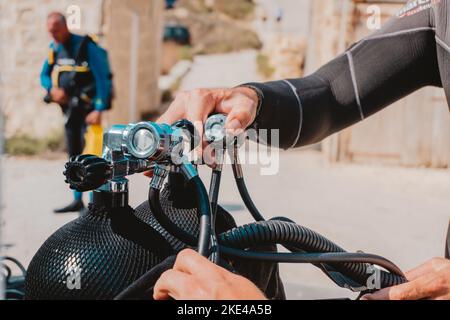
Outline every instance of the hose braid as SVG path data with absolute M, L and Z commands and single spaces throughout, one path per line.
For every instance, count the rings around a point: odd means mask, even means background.
M 224 246 L 240 249 L 246 249 L 260 245 L 268 245 L 279 244 L 287 246 L 292 246 L 306 252 L 313 253 L 347 252 L 345 250 L 321 235 L 305 227 L 292 223 L 284 221 L 275 221 L 263 221 L 245 225 L 235 228 L 223 233 L 219 237 L 219 243 Z M 361 284 L 366 284 L 368 279 L 372 273 L 368 269 L 368 265 L 364 263 L 344 263 L 334 264 L 333 262 L 332 266 L 338 271 Z M 380 284 L 382 288 L 388 287 L 400 284 L 406 281 L 403 276 L 391 273 L 381 270 L 380 275 Z

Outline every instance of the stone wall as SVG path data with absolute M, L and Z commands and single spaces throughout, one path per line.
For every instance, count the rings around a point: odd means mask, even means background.
M 148 114 L 157 114 L 160 106 L 160 96 L 158 88 L 158 80 L 160 72 L 162 44 L 163 0 L 105 0 L 104 5 L 104 16 L 103 27 L 105 46 L 109 49 L 116 89 L 115 107 L 108 117 L 108 122 L 113 123 L 135 121 Z M 137 32 L 136 36 L 132 35 Z
M 291 78 L 297 78 L 303 76 L 305 62 L 307 45 L 305 39 L 301 37 L 284 34 L 280 34 L 270 38 L 265 44 L 263 52 L 269 59 L 269 63 L 273 68 L 274 71 L 268 80 L 284 79 Z
M 108 117 L 107 126 L 112 122 L 127 122 L 130 118 L 129 110 L 130 106 L 129 92 L 130 86 L 129 68 L 131 64 L 130 47 L 130 34 L 131 26 L 129 17 L 133 11 L 139 16 L 139 28 L 138 66 L 136 100 L 136 115 L 156 107 L 158 102 L 157 81 L 159 73 L 159 52 L 162 18 L 163 0 L 28 0 L 12 1 L 0 0 L 0 76 L 1 104 L 5 117 L 5 132 L 7 137 L 22 135 L 45 137 L 62 129 L 63 120 L 58 105 L 46 105 L 41 101 L 46 92 L 40 87 L 39 76 L 44 59 L 47 57 L 50 40 L 45 27 L 46 17 L 49 12 L 55 10 L 65 12 L 70 6 L 75 5 L 81 9 L 81 28 L 72 32 L 83 34 L 88 33 L 101 34 L 100 42 L 109 52 L 115 79 L 117 94 L 114 109 Z
M 46 92 L 40 87 L 39 75 L 44 60 L 47 56 L 50 39 L 46 31 L 45 25 L 47 14 L 54 10 L 65 12 L 70 5 L 78 5 L 81 9 L 81 30 L 74 30 L 74 32 L 82 32 L 97 33 L 99 29 L 99 24 L 101 12 L 101 0 L 49 0 L 45 1 L 25 0 L 18 1 L 0 1 L 0 25 L 1 53 L 0 66 L 2 105 L 5 117 L 5 132 L 7 137 L 15 135 L 25 135 L 41 137 L 47 136 L 57 130 L 61 130 L 63 121 L 58 105 L 46 105 L 41 101 Z

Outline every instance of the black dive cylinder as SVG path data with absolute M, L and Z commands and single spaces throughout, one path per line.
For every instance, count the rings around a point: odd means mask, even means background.
M 57 230 L 41 247 L 33 258 L 29 266 L 25 283 L 25 299 L 48 299 L 52 300 L 69 299 L 112 299 L 147 272 L 157 266 L 167 258 L 188 246 L 165 230 L 157 221 L 146 201 L 134 210 L 127 205 L 128 194 L 94 191 L 94 201 L 89 206 L 87 213 Z M 199 222 L 194 188 L 179 173 L 170 173 L 168 182 L 161 193 L 161 204 L 167 216 L 180 228 L 198 238 Z M 248 278 L 258 285 L 269 298 L 280 299 L 285 298 L 283 287 L 279 277 L 277 264 L 252 262 L 236 259 L 232 261 L 223 261 L 223 266 L 233 266 L 231 270 Z M 219 207 L 216 219 L 216 231 L 221 233 L 236 227 L 236 223 L 229 213 Z M 271 251 L 275 248 L 266 246 L 257 248 L 264 251 Z
M 134 210 L 127 205 L 127 193 L 115 193 L 94 191 L 94 200 L 89 206 L 87 213 L 57 230 L 41 247 L 33 258 L 29 266 L 25 285 L 26 299 L 112 299 L 126 287 L 169 256 L 186 247 L 182 242 L 172 236 L 160 226 L 149 209 L 147 201 Z M 198 221 L 195 204 L 185 200 L 186 187 L 179 177 L 172 177 L 161 194 L 161 202 L 169 217 L 182 228 L 194 236 L 198 235 Z M 179 208 L 172 207 L 175 201 Z
M 25 299 L 112 299 L 120 292 L 143 274 L 174 253 L 174 249 L 166 239 L 151 226 L 154 220 L 149 211 L 135 211 L 126 204 L 116 207 L 108 206 L 112 201 L 118 202 L 121 196 L 127 196 L 114 194 L 115 199 L 111 199 L 111 193 L 95 192 L 94 201 L 90 205 L 87 213 L 62 227 L 51 236 L 41 247 L 33 258 L 29 266 L 25 284 Z

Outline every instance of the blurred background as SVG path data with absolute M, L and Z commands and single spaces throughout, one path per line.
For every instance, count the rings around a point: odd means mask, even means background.
M 235 86 L 245 82 L 300 77 L 313 71 L 346 49 L 349 45 L 378 28 L 380 24 L 399 10 L 406 1 L 308 0 L 21 0 L 0 0 L 0 95 L 3 119 L 4 149 L 1 172 L 2 179 L 1 249 L 3 253 L 17 258 L 27 265 L 36 251 L 49 235 L 65 223 L 76 218 L 78 214 L 54 215 L 51 209 L 71 199 L 61 173 L 66 157 L 64 150 L 63 118 L 58 106 L 43 104 L 44 91 L 39 85 L 39 75 L 50 41 L 45 28 L 47 13 L 57 10 L 70 15 L 79 13 L 81 23 L 70 31 L 81 34 L 93 34 L 108 52 L 114 77 L 115 99 L 103 122 L 105 128 L 113 124 L 155 119 L 165 110 L 177 91 L 205 87 Z M 362 123 L 335 135 L 320 144 L 301 150 L 281 152 L 279 174 L 272 176 L 260 176 L 258 166 L 245 166 L 244 170 L 252 196 L 266 217 L 285 215 L 335 241 L 348 250 L 360 250 L 385 256 L 407 270 L 434 256 L 442 256 L 450 214 L 450 124 L 447 104 L 442 89 L 426 88 L 399 102 Z M 354 296 L 345 290 L 336 288 L 321 272 L 310 266 L 282 265 L 282 276 L 290 299 L 324 298 Z M 240 223 L 250 221 L 234 186 L 231 171 L 226 168 L 220 201 Z M 148 180 L 142 176 L 132 176 L 131 181 L 131 203 L 134 207 L 146 199 Z M 205 168 L 201 173 L 208 181 L 208 173 Z

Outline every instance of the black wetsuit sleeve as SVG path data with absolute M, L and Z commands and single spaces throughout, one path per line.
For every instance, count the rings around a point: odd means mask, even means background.
M 279 129 L 278 146 L 285 149 L 302 146 L 318 142 L 330 135 L 366 118 L 403 97 L 424 86 L 442 86 L 439 71 L 437 59 L 435 33 L 430 8 L 410 16 L 401 17 L 395 16 L 380 30 L 350 47 L 346 52 L 330 62 L 311 75 L 300 79 L 292 79 L 263 83 L 246 83 L 260 93 L 261 105 L 255 124 L 256 129 Z M 268 143 L 275 144 L 274 140 Z

